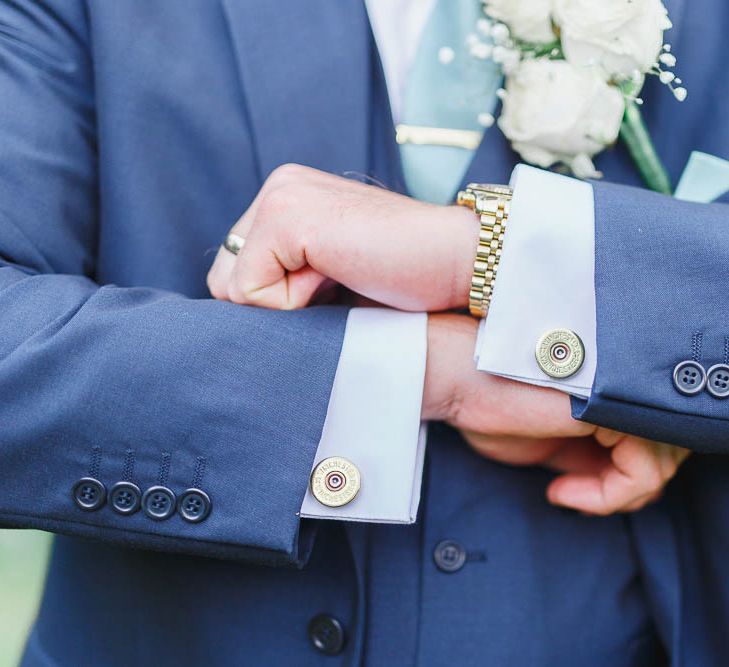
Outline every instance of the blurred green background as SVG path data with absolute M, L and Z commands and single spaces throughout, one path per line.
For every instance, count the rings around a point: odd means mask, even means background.
M 0 667 L 17 667 L 29 628 L 35 618 L 45 577 L 45 572 L 51 541 L 51 534 L 27 530 L 0 530 Z

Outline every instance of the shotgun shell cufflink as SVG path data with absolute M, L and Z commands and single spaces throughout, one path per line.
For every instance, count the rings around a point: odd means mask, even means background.
M 541 370 L 550 377 L 558 379 L 567 378 L 577 373 L 583 365 L 585 354 L 584 346 L 579 336 L 569 329 L 555 329 L 547 332 L 538 340 L 536 347 L 536 360 Z
M 360 486 L 360 474 L 358 468 L 350 461 L 341 457 L 330 457 L 319 462 L 312 472 L 310 482 L 311 491 L 318 502 L 329 507 L 341 507 L 351 502 L 359 492 Z

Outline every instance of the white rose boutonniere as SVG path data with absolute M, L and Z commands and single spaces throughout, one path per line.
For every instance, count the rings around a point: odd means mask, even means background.
M 522 2 L 511 0 L 491 0 L 485 7 L 485 14 L 495 20 L 508 25 L 513 36 L 517 39 L 529 42 L 540 43 L 552 42 L 556 37 L 553 29 L 551 17 L 552 13 L 552 0 L 534 0 L 530 2 Z
M 513 147 L 526 161 L 545 168 L 557 163 L 567 164 L 574 174 L 581 178 L 592 178 L 598 176 L 590 158 L 617 140 L 625 108 L 622 93 L 585 68 L 578 68 L 565 61 L 535 59 L 523 63 L 507 81 L 502 112 L 498 122 L 501 129 L 510 140 Z
M 620 139 L 624 141 L 644 180 L 651 189 L 671 194 L 670 180 L 657 154 L 642 118 L 640 93 L 647 75 L 655 75 L 670 88 L 677 100 L 683 101 L 688 93 L 672 70 L 677 63 L 669 45 L 663 43 L 664 31 L 672 26 L 662 0 L 481 0 L 484 14 L 469 39 L 470 52 L 476 57 L 489 57 L 502 66 L 506 85 L 499 93 L 504 103 L 498 125 L 524 160 L 543 167 L 563 166 L 582 179 L 600 177 L 592 162 L 593 157 Z
M 655 64 L 663 44 L 663 33 L 672 26 L 662 0 L 554 0 L 554 17 L 560 28 L 561 45 L 566 60 L 577 66 L 597 65 L 603 69 L 609 77 L 628 78 L 636 71 L 643 73 L 649 72 Z

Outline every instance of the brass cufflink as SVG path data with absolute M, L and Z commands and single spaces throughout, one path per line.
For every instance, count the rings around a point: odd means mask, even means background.
M 313 496 L 322 504 L 329 507 L 341 507 L 351 502 L 356 496 L 360 489 L 360 474 L 358 468 L 350 461 L 342 457 L 331 457 L 321 461 L 315 466 L 310 479 L 310 486 Z
M 536 347 L 536 360 L 541 370 L 550 377 L 558 379 L 563 379 L 571 376 L 578 372 L 583 364 L 585 356 L 584 346 L 579 336 L 570 330 L 566 329 L 555 329 L 547 332 L 538 340 Z

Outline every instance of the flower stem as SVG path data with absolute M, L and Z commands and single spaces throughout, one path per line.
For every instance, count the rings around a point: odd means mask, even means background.
M 668 195 L 673 194 L 669 176 L 656 151 L 643 119 L 639 106 L 631 99 L 626 99 L 626 109 L 621 126 L 620 135 L 636 165 L 645 183 L 651 190 Z

